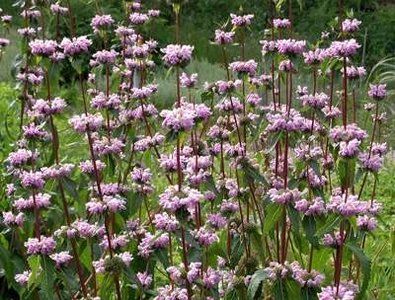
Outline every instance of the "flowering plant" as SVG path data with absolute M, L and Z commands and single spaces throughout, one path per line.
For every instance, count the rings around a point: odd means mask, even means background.
M 226 79 L 205 83 L 202 74 L 189 74 L 186 68 L 193 58 L 194 46 L 181 44 L 179 16 L 184 1 L 172 1 L 176 22 L 175 43 L 165 46 L 151 39 L 146 29 L 160 16 L 160 11 L 147 9 L 140 1 L 125 2 L 125 19 L 117 20 L 99 9 L 90 23 L 92 33 L 86 36 L 77 36 L 72 6 L 66 1 L 67 5 L 42 3 L 38 8 L 26 4 L 22 8 L 23 27 L 18 30 L 23 42 L 21 63 L 16 76 L 20 107 L 19 132 L 15 133 L 14 148 L 4 161 L 6 182 L 1 223 L 0 262 L 5 271 L 5 290 L 18 294 L 21 299 L 53 299 L 54 292 L 59 299 L 302 299 L 359 299 L 365 296 L 369 283 L 371 263 L 363 249 L 376 227 L 382 206 L 376 197 L 378 177 L 388 148 L 379 131 L 386 117 L 380 112 L 387 93 L 385 84 L 371 83 L 367 92 L 354 83 L 366 74 L 365 68 L 353 65 L 353 58 L 361 46 L 353 36 L 362 24 L 356 19 L 343 19 L 331 34 L 338 39 L 330 42 L 325 34 L 316 46 L 293 37 L 292 20 L 284 18 L 271 18 L 267 25 L 271 33 L 261 42 L 263 59 L 246 57 L 246 30 L 254 20 L 254 14 L 231 14 L 229 23 L 213 32 L 214 45 L 222 50 Z M 159 111 L 154 100 L 160 86 L 155 81 L 156 64 L 160 61 L 175 74 L 176 97 L 172 106 Z M 72 68 L 80 91 L 76 99 L 63 99 L 58 92 L 62 82 L 59 66 L 66 63 Z M 370 99 L 369 110 L 374 110 L 372 131 L 368 133 L 360 119 L 361 98 Z M 75 136 L 79 147 L 70 152 L 65 141 L 66 136 Z M 60 18 L 69 25 L 69 35 L 61 37 L 58 29 Z M 241 55 L 230 63 L 228 55 L 228 47 L 238 47 Z M 300 72 L 311 85 L 298 87 L 295 77 Z M 58 21 L 45 27 L 41 27 L 47 15 Z M 10 42 L 0 38 L 0 55 Z M 81 66 L 84 59 L 89 61 L 89 73 L 85 73 Z M 0 13 L 2 22 L 8 25 L 12 18 Z M 336 77 L 341 78 L 340 91 L 336 90 Z M 373 180 L 373 188 L 367 187 L 368 177 Z

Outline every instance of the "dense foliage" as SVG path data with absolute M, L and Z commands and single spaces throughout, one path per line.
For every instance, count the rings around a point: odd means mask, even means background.
M 300 16 L 282 1 L 252 1 L 245 4 L 243 12 L 229 5 L 234 12 L 223 12 L 221 23 L 211 29 L 211 48 L 215 46 L 222 71 L 214 71 L 221 79 L 207 82 L 214 75 L 187 72 L 195 55 L 195 47 L 184 43 L 188 26 L 186 20 L 208 7 L 218 12 L 223 1 L 211 6 L 209 1 L 150 1 L 120 2 L 118 7 L 109 2 L 66 1 L 57 3 L 21 1 L 14 3 L 20 10 L 20 47 L 15 66 L 16 89 L 1 85 L 1 97 L 14 100 L 0 103 L 0 109 L 4 114 L 4 126 L 0 127 L 1 189 L 0 281 L 1 295 L 8 299 L 288 299 L 384 299 L 393 292 L 386 286 L 394 276 L 387 272 L 392 267 L 377 259 L 385 245 L 376 253 L 371 246 L 383 209 L 382 200 L 390 197 L 390 191 L 379 183 L 388 146 L 383 137 L 386 115 L 383 108 L 388 97 L 386 85 L 376 79 L 386 79 L 379 74 L 365 82 L 366 69 L 359 65 L 363 24 L 345 7 L 336 7 L 337 17 L 328 20 L 329 26 L 313 40 L 299 38 L 304 35 L 292 21 Z M 174 98 L 170 105 L 161 103 L 161 68 L 167 68 L 166 78 L 171 78 Z M 10 46 L 7 37 L 13 18 L 1 9 L 2 34 L 0 41 L 0 59 Z M 174 33 L 156 41 L 152 37 L 162 29 L 174 28 Z M 262 8 L 268 13 L 257 18 L 250 13 Z M 250 31 L 259 33 L 262 39 L 258 42 Z M 366 1 L 361 9 L 369 9 L 371 1 Z M 309 1 L 295 1 L 303 7 Z M 259 54 L 249 50 L 258 47 Z

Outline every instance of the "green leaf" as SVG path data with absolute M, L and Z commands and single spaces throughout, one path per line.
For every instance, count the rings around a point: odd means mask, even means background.
M 371 262 L 370 258 L 366 256 L 362 249 L 358 246 L 354 244 L 348 243 L 345 244 L 346 248 L 347 248 L 352 251 L 352 252 L 359 262 L 360 265 L 362 270 L 363 275 L 363 279 L 362 283 L 357 299 L 364 299 L 364 296 L 367 290 L 369 284 L 371 273 Z
M 300 296 L 301 292 L 301 288 L 299 284 L 294 280 L 287 280 L 286 283 L 287 299 L 298 299 Z
M 270 203 L 266 208 L 266 212 L 265 216 L 263 234 L 268 234 L 275 227 L 276 223 L 280 220 L 282 213 L 282 206 L 275 203 Z
M 73 180 L 67 177 L 63 177 L 62 176 L 61 181 L 65 189 L 68 193 L 69 194 L 74 198 L 78 198 L 77 185 Z
M 307 240 L 314 246 L 318 246 L 318 240 L 316 235 L 315 237 L 316 229 L 316 222 L 314 216 L 305 216 L 302 222 L 303 226 L 306 236 Z
M 333 231 L 333 230 L 339 223 L 341 219 L 341 217 L 339 216 L 332 215 L 326 219 L 324 226 L 323 226 L 317 230 L 316 235 L 318 237 L 320 237 L 329 232 Z
M 252 276 L 247 292 L 247 299 L 250 300 L 259 299 L 260 295 L 261 297 L 263 281 L 268 278 L 267 277 L 267 273 L 265 270 L 261 269 L 262 270 L 257 270 Z
M 29 289 L 38 283 L 38 279 L 41 273 L 40 258 L 40 257 L 36 255 L 31 255 L 33 256 L 29 256 L 27 260 L 29 267 L 31 271 L 31 275 L 30 275 L 28 283 L 28 287 Z
M 54 264 L 48 257 L 44 257 L 41 261 L 43 271 L 42 273 L 40 285 L 40 299 L 44 299 L 51 300 L 53 299 L 53 295 L 54 283 L 56 277 L 55 272 Z

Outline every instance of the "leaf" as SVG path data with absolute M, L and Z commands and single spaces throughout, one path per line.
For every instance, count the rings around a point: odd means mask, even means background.
M 316 175 L 320 177 L 321 175 L 319 164 L 317 161 L 310 161 L 309 165 L 315 173 Z
M 260 173 L 258 169 L 257 169 L 253 166 L 246 160 L 244 160 L 241 162 L 242 170 L 243 170 L 248 181 L 250 182 L 254 180 L 255 180 L 262 183 L 266 186 L 268 186 L 269 185 L 265 177 L 261 174 Z
M 274 294 L 273 295 L 275 300 L 284 300 L 288 299 L 283 280 L 276 280 L 273 286 L 273 290 Z
M 348 243 L 346 243 L 345 247 L 352 251 L 354 255 L 358 260 L 362 270 L 363 275 L 363 279 L 362 283 L 357 299 L 363 299 L 369 284 L 371 273 L 371 262 L 370 258 L 366 256 L 362 249 L 358 246 L 354 244 Z
M 268 144 L 266 148 L 265 153 L 266 154 L 272 153 L 278 142 L 282 137 L 283 136 L 282 132 L 278 132 L 275 134 L 270 136 L 268 140 Z
M 240 237 L 238 236 L 232 239 L 231 252 L 230 263 L 232 267 L 236 266 L 239 262 L 243 254 L 245 249 L 242 242 Z
M 204 102 L 213 100 L 214 96 L 214 92 L 210 90 L 209 91 L 205 91 L 202 93 L 201 94 L 201 100 L 204 104 Z
M 314 216 L 305 216 L 302 222 L 303 226 L 306 236 L 307 240 L 314 246 L 318 246 L 318 240 L 316 235 L 315 237 L 316 229 L 316 222 Z
M 280 220 L 282 213 L 282 206 L 279 205 L 275 203 L 270 203 L 266 208 L 266 212 L 265 216 L 263 234 L 267 234 L 275 227 L 276 223 Z
M 40 257 L 36 255 L 32 255 L 27 259 L 29 267 L 31 271 L 31 274 L 28 281 L 28 287 L 29 289 L 38 283 L 38 280 L 37 280 L 40 275 L 41 271 L 40 264 Z
M 247 292 L 247 299 L 252 300 L 257 299 L 261 296 L 262 288 L 263 281 L 268 278 L 267 273 L 265 270 L 261 269 L 262 270 L 257 270 L 252 276 Z
M 61 181 L 65 189 L 72 197 L 77 199 L 78 198 L 77 185 L 73 180 L 67 177 L 63 177 L 62 176 Z
M 335 216 L 333 215 L 328 218 L 327 219 L 324 225 L 318 231 L 317 229 L 316 236 L 319 237 L 320 237 L 327 233 L 332 231 L 338 224 L 340 222 L 341 218 L 340 216 Z
M 300 296 L 301 292 L 301 288 L 299 284 L 294 280 L 287 280 L 286 283 L 287 299 L 298 299 Z
M 48 259 L 50 258 L 44 257 L 43 258 L 41 262 L 42 262 L 42 268 L 43 270 L 41 278 L 42 279 L 40 283 L 40 299 L 46 299 L 51 300 L 53 299 L 53 295 L 54 283 L 56 277 L 55 274 L 55 270 L 53 262 Z

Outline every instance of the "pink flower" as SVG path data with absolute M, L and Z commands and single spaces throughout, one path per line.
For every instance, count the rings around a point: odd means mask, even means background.
M 344 32 L 351 33 L 359 30 L 359 26 L 362 22 L 354 18 L 355 19 L 345 19 L 342 23 L 342 29 Z
M 67 56 L 73 56 L 88 52 L 89 48 L 92 44 L 92 41 L 90 40 L 85 36 L 81 36 L 79 37 L 75 37 L 71 39 L 67 38 L 63 38 L 63 39 L 60 44 L 61 48 L 63 48 L 64 54 Z
M 386 84 L 378 84 L 376 85 L 370 84 L 370 88 L 368 92 L 368 95 L 374 99 L 379 101 L 385 98 L 387 93 L 386 90 Z
M 192 57 L 192 53 L 194 49 L 194 47 L 193 46 L 185 45 L 169 45 L 165 48 L 162 48 L 161 51 L 164 55 L 162 59 L 163 59 L 166 64 L 170 66 L 185 66 L 188 64 Z
M 222 30 L 218 29 L 215 32 L 215 42 L 219 45 L 224 45 L 233 43 L 233 39 L 235 34 L 234 32 L 226 32 Z
M 92 19 L 90 24 L 93 29 L 95 33 L 97 33 L 102 29 L 105 27 L 107 27 L 114 23 L 114 20 L 113 20 L 111 15 L 97 15 L 93 18 Z
M 50 255 L 50 258 L 55 261 L 57 267 L 60 267 L 69 263 L 73 258 L 69 253 L 68 251 L 61 251 L 63 252 L 55 253 Z
M 14 278 L 17 283 L 23 286 L 27 285 L 27 284 L 29 280 L 31 275 L 31 271 L 24 271 L 23 273 L 17 274 L 16 274 Z
M 291 21 L 288 19 L 273 19 L 273 27 L 279 29 L 290 28 L 291 26 Z
M 240 27 L 249 26 L 251 23 L 254 16 L 253 14 L 243 15 L 230 14 L 231 20 L 231 24 L 235 26 L 236 27 Z

